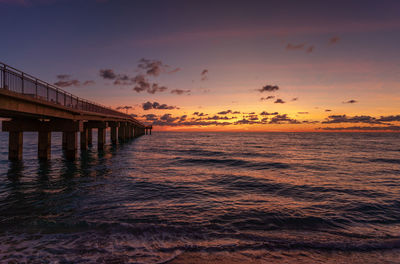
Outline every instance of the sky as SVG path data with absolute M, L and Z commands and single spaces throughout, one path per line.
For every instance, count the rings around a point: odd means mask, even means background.
M 1 21 L 0 50 L 0 61 L 42 79 L 76 95 L 123 111 L 148 124 L 152 124 L 155 130 L 189 131 L 400 131 L 400 1 L 284 1 L 187 1 L 79 0 L 0 0 Z

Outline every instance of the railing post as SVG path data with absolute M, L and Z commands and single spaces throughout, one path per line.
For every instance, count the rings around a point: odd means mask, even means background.
M 22 71 L 21 79 L 22 83 L 22 87 L 21 88 L 22 94 L 24 94 L 24 74 Z
M 4 65 L 3 68 L 3 89 L 6 89 L 6 65 Z
M 56 102 L 58 105 L 58 90 L 56 90 Z
M 49 89 L 48 84 L 46 85 L 47 91 L 47 101 L 49 101 Z
M 35 80 L 35 95 L 37 99 L 38 97 L 38 89 L 37 80 Z

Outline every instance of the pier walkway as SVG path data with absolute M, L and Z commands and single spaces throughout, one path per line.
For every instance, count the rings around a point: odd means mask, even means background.
M 9 160 L 22 160 L 23 132 L 32 131 L 38 132 L 38 158 L 44 160 L 50 159 L 51 141 L 51 132 L 62 132 L 63 138 L 62 143 L 66 158 L 72 160 L 76 158 L 78 145 L 78 132 L 80 136 L 80 149 L 85 151 L 92 142 L 92 129 L 97 129 L 98 137 L 98 150 L 103 149 L 106 141 L 106 129 L 110 127 L 112 144 L 118 144 L 145 134 L 151 134 L 152 127 L 144 124 L 129 115 L 91 101 L 77 97 L 57 87 L 5 64 L 0 63 L 0 117 L 11 119 L 2 122 L 2 130 L 9 133 Z

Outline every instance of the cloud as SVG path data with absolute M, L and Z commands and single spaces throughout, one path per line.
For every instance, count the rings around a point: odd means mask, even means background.
M 260 89 L 258 90 L 261 92 L 271 92 L 279 90 L 279 87 L 276 85 L 266 85 L 264 86 Z
M 170 74 L 175 73 L 181 70 L 181 68 L 177 67 L 179 68 L 176 68 L 168 72 L 166 72 Z
M 148 76 L 158 76 L 163 72 L 165 72 L 168 68 L 169 66 L 165 64 L 158 60 L 154 60 L 142 58 L 142 59 L 139 60 L 138 68 L 144 70 Z
M 276 115 L 280 114 L 277 112 L 273 112 L 271 113 L 264 111 L 261 113 L 259 114 L 261 115 L 265 115 L 263 116 L 268 115 Z
M 367 116 L 357 116 L 349 117 L 346 115 L 330 115 L 325 121 L 321 122 L 326 124 L 337 123 L 361 123 L 376 124 L 380 124 L 383 122 L 379 120 L 378 121 L 375 117 Z
M 130 114 L 130 116 L 136 118 L 134 117 L 138 117 L 138 115 L 134 114 Z
M 237 117 L 233 117 L 221 116 L 223 117 L 215 115 L 211 117 L 209 117 L 205 120 L 227 120 L 234 119 Z
M 181 118 L 177 117 L 172 117 L 172 115 L 170 114 L 164 114 L 164 115 L 160 117 L 160 120 L 170 123 L 174 122 L 179 119 Z
M 397 116 L 390 115 L 392 116 L 382 116 L 377 120 L 383 122 L 387 122 L 400 121 L 400 115 L 395 115 Z
M 325 112 L 331 112 L 333 110 L 329 109 L 325 109 Z
M 71 77 L 71 75 L 65 74 L 60 74 L 56 76 L 58 80 L 58 81 L 53 84 L 60 87 L 69 87 L 71 86 L 78 87 L 82 85 L 85 86 L 93 85 L 95 82 L 91 80 L 84 81 L 82 84 L 79 80 L 74 79 L 70 79 Z
M 276 97 L 274 96 L 266 96 L 268 97 L 264 97 L 260 98 L 261 101 L 266 100 L 274 99 Z
M 148 115 L 144 115 L 141 117 L 145 117 L 147 121 L 154 121 L 158 120 L 158 117 L 154 114 L 146 114 Z
M 58 78 L 56 79 L 63 80 L 70 79 L 71 76 L 66 74 L 62 74 L 55 76 Z
M 201 116 L 199 117 L 203 116 L 207 116 L 208 114 L 201 113 L 197 112 L 195 112 L 191 115 Z
M 181 95 L 187 93 L 185 94 L 190 94 L 191 90 L 189 90 L 175 89 L 170 92 L 173 94 Z
M 119 106 L 115 109 L 120 110 L 128 110 L 134 108 L 131 106 Z
M 269 124 L 300 124 L 300 122 L 295 119 L 289 118 L 286 113 L 282 115 L 278 115 L 274 117 L 273 116 L 269 122 Z
M 84 82 L 83 81 L 83 86 L 88 86 L 96 84 L 94 83 L 96 82 L 92 80 L 88 80 Z
M 353 99 L 351 99 L 351 100 L 343 102 L 345 104 L 352 104 L 357 103 L 357 101 Z
M 168 89 L 168 88 L 164 86 L 160 86 L 156 83 L 151 83 L 146 79 L 144 75 L 140 74 L 133 78 L 134 83 L 136 84 L 133 90 L 139 93 L 143 91 L 147 91 L 148 93 L 153 94 L 157 92 L 162 92 Z
M 306 53 L 310 53 L 313 52 L 315 47 L 314 46 L 310 46 L 306 49 Z
M 201 81 L 205 81 L 208 80 L 208 71 L 209 73 L 208 69 L 204 69 L 201 73 Z
M 61 81 L 61 80 L 59 81 L 54 83 L 54 85 L 61 87 L 65 87 L 74 86 L 76 87 L 80 86 L 80 81 L 76 80 L 71 80 Z
M 112 80 L 116 78 L 117 76 L 112 69 L 101 69 L 100 72 L 100 76 L 104 78 L 104 79 L 108 79 Z
M 294 44 L 288 43 L 286 47 L 286 50 L 300 50 L 304 48 L 305 46 L 305 44 Z
M 298 114 L 309 114 L 309 112 L 298 112 Z
M 329 39 L 329 44 L 332 44 L 330 45 L 338 43 L 340 40 L 341 39 L 337 36 L 335 36 Z
M 297 96 L 296 98 L 292 98 L 291 101 L 297 101 L 298 100 Z
M 152 102 L 148 102 L 150 101 L 143 103 L 142 106 L 143 110 L 158 109 L 156 110 L 166 110 L 179 109 L 178 107 L 174 106 L 169 106 L 165 104 L 161 104 L 157 102 L 150 103 Z
M 115 73 L 113 69 L 100 69 L 100 76 L 105 79 L 110 80 L 114 80 L 113 85 L 134 85 L 133 90 L 139 93 L 144 91 L 154 95 L 157 92 L 163 92 L 169 89 L 165 86 L 157 84 L 159 83 L 149 81 L 148 77 L 156 77 L 165 72 L 170 74 L 177 72 L 181 69 L 179 67 L 169 71 L 170 66 L 165 64 L 158 60 L 152 60 L 144 58 L 140 59 L 137 67 L 140 73 L 133 77 L 126 74 L 119 74 Z M 189 90 L 182 90 L 176 89 L 171 92 L 174 93 L 181 94 L 186 92 Z
M 232 110 L 225 110 L 227 111 L 222 111 L 217 113 L 218 115 L 222 115 L 231 114 L 232 112 Z
M 283 100 L 278 98 L 279 99 L 275 99 L 277 100 L 273 103 L 278 103 L 283 104 L 286 102 L 284 101 Z
M 390 125 L 392 126 L 367 126 L 359 127 L 361 126 L 343 127 L 326 127 L 316 128 L 321 130 L 338 131 L 348 130 L 368 131 L 400 131 L 400 126 Z

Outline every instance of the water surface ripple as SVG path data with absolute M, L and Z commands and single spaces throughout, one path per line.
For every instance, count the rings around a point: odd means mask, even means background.
M 36 157 L 37 134 L 28 132 L 24 136 L 24 159 L 20 162 L 7 162 L 7 133 L 0 133 L 0 262 L 59 263 L 164 263 L 189 252 L 223 253 L 236 252 L 249 259 L 268 260 L 275 259 L 274 263 L 284 263 L 296 260 L 300 263 L 328 263 L 331 256 L 349 255 L 356 259 L 370 260 L 374 263 L 393 263 L 400 258 L 400 134 L 389 133 L 189 133 L 157 132 L 150 136 L 144 136 L 123 145 L 107 146 L 104 151 L 98 152 L 95 146 L 79 154 L 79 159 L 73 162 L 65 161 L 60 145 L 60 134 L 53 133 L 52 161 L 40 163 Z

